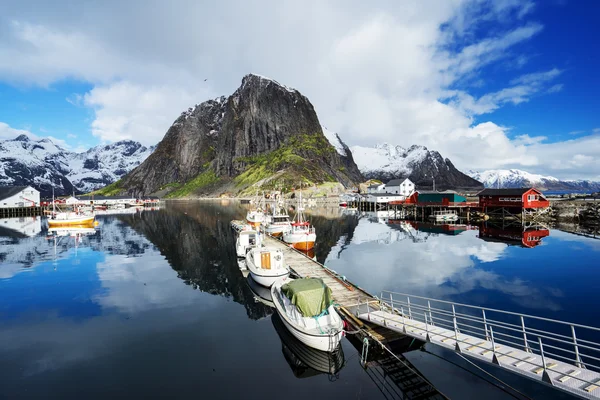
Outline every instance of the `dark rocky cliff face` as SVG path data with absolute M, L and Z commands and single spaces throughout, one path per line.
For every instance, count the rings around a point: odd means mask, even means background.
M 205 102 L 184 113 L 178 118 L 150 157 L 121 181 L 120 187 L 133 194 L 150 194 L 170 186 L 175 188 L 173 195 L 179 196 L 209 194 L 219 194 L 225 191 L 236 193 L 258 182 L 263 186 L 268 181 L 273 187 L 292 186 L 299 183 L 320 183 L 326 181 L 336 181 L 348 186 L 361 181 L 362 176 L 352 158 L 339 155 L 324 136 L 316 112 L 308 99 L 296 90 L 288 88 L 270 79 L 254 75 L 248 75 L 243 78 L 241 86 L 229 97 Z
M 157 191 L 163 186 L 177 182 L 185 182 L 193 178 L 208 168 L 214 159 L 223 117 L 227 105 L 225 96 L 214 100 L 210 100 L 187 110 L 181 114 L 169 129 L 161 142 L 157 145 L 156 149 L 140 166 L 124 177 L 121 186 L 136 194 L 147 194 Z

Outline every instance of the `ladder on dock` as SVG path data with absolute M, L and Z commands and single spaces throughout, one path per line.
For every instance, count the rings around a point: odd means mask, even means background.
M 358 300 L 354 311 L 360 319 L 421 340 L 453 350 L 472 359 L 491 364 L 528 378 L 545 383 L 573 395 L 588 399 L 600 399 L 600 346 L 597 342 L 600 335 L 600 329 L 593 327 L 517 313 L 451 302 L 393 292 L 383 291 L 379 299 Z

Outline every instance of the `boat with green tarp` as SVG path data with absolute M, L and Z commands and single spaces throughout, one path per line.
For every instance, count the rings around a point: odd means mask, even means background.
M 343 334 L 343 323 L 333 304 L 331 289 L 320 278 L 310 278 L 294 279 L 286 278 L 277 281 L 272 285 L 271 290 L 274 305 L 285 326 L 295 337 L 308 346 L 324 351 L 334 351 L 338 346 Z

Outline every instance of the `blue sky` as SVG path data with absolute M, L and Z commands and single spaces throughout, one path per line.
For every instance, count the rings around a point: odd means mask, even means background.
M 600 180 L 600 137 L 598 55 L 600 3 L 593 1 L 465 0 L 385 1 L 374 7 L 362 1 L 290 2 L 265 1 L 261 7 L 232 0 L 212 6 L 184 0 L 169 4 L 151 3 L 136 0 L 122 4 L 74 4 L 61 0 L 51 6 L 42 1 L 9 4 L 0 18 L 0 138 L 9 138 L 25 131 L 39 137 L 50 136 L 63 145 L 75 149 L 123 139 L 134 139 L 148 145 L 157 143 L 182 110 L 210 98 L 233 93 L 246 73 L 260 73 L 299 90 L 312 101 L 323 125 L 339 133 L 348 145 L 371 146 L 381 141 L 404 145 L 420 144 L 439 151 L 462 170 L 475 169 L 513 168 L 570 179 L 583 178 Z

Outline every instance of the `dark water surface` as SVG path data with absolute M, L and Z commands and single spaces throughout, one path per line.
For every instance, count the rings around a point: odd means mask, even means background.
M 115 396 L 137 398 L 301 398 L 392 398 L 375 375 L 359 366 L 357 349 L 347 340 L 343 340 L 343 367 L 334 375 L 320 372 L 298 358 L 298 345 L 276 330 L 277 323 L 272 320 L 272 309 L 257 301 L 237 266 L 230 220 L 245 215 L 245 209 L 237 203 L 180 202 L 168 204 L 167 208 L 128 215 L 100 215 L 97 231 L 78 237 L 49 235 L 39 220 L 0 220 L 0 398 L 105 398 Z M 588 306 L 600 304 L 600 293 L 596 289 L 600 242 L 554 230 L 534 248 L 523 247 L 520 241 L 505 242 L 479 238 L 479 230 L 440 231 L 439 227 L 393 223 L 373 215 L 342 215 L 337 208 L 313 210 L 310 214 L 318 234 L 316 258 L 373 294 L 387 289 L 595 325 L 596 318 Z

